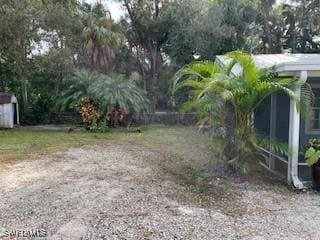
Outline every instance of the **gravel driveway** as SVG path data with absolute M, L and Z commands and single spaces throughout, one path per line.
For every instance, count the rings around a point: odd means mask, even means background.
M 180 184 L 171 177 L 167 176 L 158 164 L 153 164 L 152 158 L 161 161 L 161 154 L 137 145 L 110 145 L 73 148 L 66 152 L 55 154 L 39 159 L 21 162 L 0 171 L 0 230 L 4 235 L 12 230 L 26 230 L 43 229 L 48 237 L 36 239 L 61 239 L 65 240 L 84 239 L 195 239 L 203 240 L 222 239 L 320 239 L 320 197 L 312 194 L 279 193 L 245 182 L 233 184 L 236 190 L 233 198 L 213 197 L 210 205 L 198 203 L 196 194 L 185 185 Z M 224 211 L 223 205 L 232 207 L 232 211 Z

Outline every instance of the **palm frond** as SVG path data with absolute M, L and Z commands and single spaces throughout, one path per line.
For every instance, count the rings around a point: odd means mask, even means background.
M 250 55 L 237 51 L 226 54 L 231 61 L 225 70 L 219 70 L 219 67 L 209 62 L 198 62 L 186 66 L 179 71 L 175 76 L 173 83 L 173 94 L 182 88 L 186 88 L 189 94 L 189 99 L 183 107 L 183 111 L 197 111 L 202 117 L 206 117 L 212 119 L 213 125 L 216 125 L 220 132 L 226 132 L 219 137 L 225 137 L 230 148 L 225 150 L 227 155 L 234 155 L 232 159 L 256 158 L 261 155 L 260 146 L 266 145 L 274 151 L 286 156 L 289 152 L 286 145 L 276 140 L 272 140 L 264 139 L 262 142 L 253 127 L 252 116 L 261 105 L 266 98 L 273 94 L 281 93 L 284 94 L 296 102 L 297 107 L 301 114 L 310 113 L 310 108 L 313 104 L 314 98 L 310 84 L 304 84 L 301 88 L 301 94 L 297 96 L 296 85 L 296 79 L 286 78 L 279 78 L 277 73 L 263 69 L 259 70 Z M 231 75 L 231 71 L 236 65 L 243 70 L 237 76 Z
M 300 101 L 296 104 L 298 104 L 298 110 L 301 114 L 303 116 L 309 116 L 312 112 L 312 108 L 314 105 L 315 98 L 314 94 L 310 85 L 305 83 L 301 86 L 301 90 Z
M 277 139 L 263 138 L 261 142 L 260 141 L 259 146 L 269 150 L 270 151 L 276 154 L 279 154 L 288 157 L 290 153 L 288 143 L 281 141 Z
M 234 51 L 227 54 L 228 57 L 231 58 L 237 65 L 238 63 L 242 70 L 242 77 L 248 81 L 248 83 L 253 84 L 258 78 L 259 80 L 259 71 L 254 62 L 251 56 L 242 52 L 238 51 Z
M 126 76 L 118 74 L 114 74 L 106 75 L 84 70 L 76 70 L 73 76 L 69 81 L 70 84 L 68 89 L 62 93 L 59 103 L 63 108 L 73 108 L 81 99 L 86 98 L 90 99 L 98 103 L 102 112 L 111 111 L 118 106 L 124 108 L 128 112 L 132 111 L 146 115 L 150 112 L 150 105 L 145 92 L 137 86 L 135 82 L 126 78 Z

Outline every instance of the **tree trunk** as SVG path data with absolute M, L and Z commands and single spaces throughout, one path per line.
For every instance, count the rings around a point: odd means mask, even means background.
M 265 53 L 272 53 L 273 51 L 272 43 L 272 39 L 271 32 L 269 24 L 269 15 L 268 13 L 264 22 L 265 34 L 266 41 L 265 42 L 266 46 L 265 47 Z
M 0 87 L 2 88 L 0 88 L 2 92 L 5 92 L 6 88 L 6 84 L 4 79 L 3 76 L 2 70 L 2 66 L 0 63 Z
M 22 76 L 21 83 L 21 89 L 22 97 L 23 105 L 22 103 L 23 112 L 25 113 L 27 111 L 28 107 L 28 100 L 27 85 L 27 81 L 24 76 Z
M 22 104 L 22 109 L 24 114 L 27 111 L 28 107 L 28 99 L 27 84 L 27 80 L 25 74 L 25 68 L 27 56 L 26 47 L 25 41 L 23 36 L 22 35 L 21 42 L 21 59 L 20 74 L 21 88 Z
M 157 82 L 160 69 L 160 61 L 161 55 L 160 50 L 157 44 L 153 47 L 151 45 L 149 50 L 151 55 L 151 77 L 149 83 L 149 87 L 148 91 L 150 99 L 151 99 L 152 107 L 152 112 L 155 112 L 156 104 L 156 100 L 154 92 L 155 89 L 154 88 L 155 83 Z

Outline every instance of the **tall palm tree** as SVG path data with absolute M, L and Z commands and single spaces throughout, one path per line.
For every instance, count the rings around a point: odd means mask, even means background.
M 92 7 L 90 6 L 84 10 L 85 14 L 83 23 L 84 25 L 82 33 L 84 40 L 84 51 L 85 55 L 88 59 L 90 65 L 93 69 L 105 71 L 103 72 L 107 73 L 112 71 L 114 67 L 113 61 L 117 50 L 120 46 L 122 41 L 122 35 L 114 30 L 114 23 L 112 19 L 109 11 L 105 9 L 101 3 L 98 3 Z
M 176 74 L 173 85 L 173 93 L 177 92 L 181 88 L 187 87 L 192 89 L 192 97 L 187 105 L 195 108 L 203 114 L 207 114 L 212 119 L 213 123 L 224 127 L 223 137 L 229 136 L 228 140 L 228 147 L 234 146 L 233 149 L 228 149 L 228 152 L 233 152 L 232 161 L 246 159 L 262 154 L 258 147 L 260 142 L 257 133 L 253 127 L 252 118 L 259 107 L 266 98 L 274 93 L 281 92 L 293 99 L 306 110 L 306 106 L 312 106 L 313 95 L 309 85 L 305 84 L 303 87 L 301 100 L 298 102 L 298 97 L 293 90 L 294 84 L 294 79 L 285 79 L 277 78 L 275 73 L 259 70 L 255 65 L 250 55 L 236 51 L 226 55 L 232 60 L 225 70 L 223 70 L 211 62 L 197 62 L 189 65 L 183 68 Z M 232 74 L 231 70 L 237 63 L 242 69 L 242 73 L 236 76 Z

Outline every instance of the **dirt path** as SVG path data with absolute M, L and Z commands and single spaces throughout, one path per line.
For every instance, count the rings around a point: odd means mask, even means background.
M 44 159 L 24 162 L 14 165 L 0 172 L 0 232 L 6 240 L 7 230 L 27 230 L 42 229 L 46 231 L 47 237 L 38 239 L 61 239 L 65 240 L 82 239 L 196 239 L 223 239 L 320 239 L 320 197 L 311 194 L 277 193 L 244 183 L 234 184 L 238 189 L 233 200 L 213 198 L 210 207 L 195 201 L 196 196 L 188 188 L 167 177 L 157 164 L 152 163 L 157 153 L 136 145 L 105 145 L 71 149 L 67 152 L 51 155 Z M 221 209 L 225 201 L 225 206 L 234 206 L 233 211 L 227 213 Z

